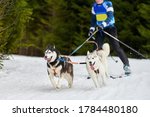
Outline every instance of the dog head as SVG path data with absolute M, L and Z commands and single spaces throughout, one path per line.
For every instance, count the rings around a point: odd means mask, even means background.
M 90 66 L 92 70 L 94 70 L 98 68 L 99 56 L 98 56 L 96 51 L 91 52 L 91 54 L 88 50 L 86 60 L 87 65 L 89 65 Z
M 45 52 L 44 56 L 45 60 L 46 60 L 50 63 L 55 61 L 58 57 L 58 53 L 56 49 L 55 50 L 55 46 L 53 46 L 53 47 L 49 45 Z

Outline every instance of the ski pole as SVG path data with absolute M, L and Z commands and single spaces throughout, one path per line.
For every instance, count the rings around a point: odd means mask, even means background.
M 114 60 L 117 64 L 118 60 L 114 59 L 114 57 L 110 55 L 113 61 Z
M 92 34 L 92 35 L 87 38 L 84 42 L 73 51 L 69 56 L 73 55 L 76 51 L 77 51 L 88 41 L 92 38 L 93 38 L 93 36 L 99 31 L 96 27 L 96 29 Z
M 146 59 L 147 59 L 144 55 L 134 49 L 126 44 L 115 37 L 103 30 L 103 32 L 117 41 L 130 49 L 139 55 Z

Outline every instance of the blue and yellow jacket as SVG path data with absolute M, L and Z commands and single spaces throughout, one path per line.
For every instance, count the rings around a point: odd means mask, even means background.
M 105 0 L 103 0 L 105 1 L 101 4 L 94 3 L 92 7 L 92 12 L 91 10 L 92 14 L 91 23 L 91 28 L 89 29 L 95 30 L 95 28 L 97 25 L 102 27 L 104 28 L 114 26 L 115 21 L 114 16 L 114 11 L 113 6 L 111 1 Z

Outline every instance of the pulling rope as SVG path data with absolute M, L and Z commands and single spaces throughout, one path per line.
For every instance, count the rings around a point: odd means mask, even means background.
M 72 60 L 67 61 L 64 59 L 63 58 L 59 58 L 58 60 L 64 62 L 66 62 L 72 64 L 86 64 L 86 62 L 76 62 L 70 61 Z M 69 58 L 69 56 L 65 55 L 61 55 L 59 56 Z
M 98 46 L 96 42 L 94 41 L 88 41 L 92 38 L 95 38 L 93 37 L 99 30 L 97 27 L 96 30 L 92 33 L 93 34 L 89 37 L 79 46 L 69 55 L 68 56 L 64 55 L 62 55 L 60 56 L 66 57 L 70 58 L 68 57 L 72 55 L 77 51 L 86 43 L 92 43 L 96 44 L 97 48 L 96 50 L 98 50 Z M 73 64 L 86 64 L 86 62 L 75 62 L 69 61 L 61 60 L 59 61 L 67 62 Z
M 79 62 L 67 61 L 63 59 L 59 59 L 60 61 L 65 62 L 72 64 L 86 64 L 86 62 Z M 97 48 L 96 51 L 98 51 L 98 44 L 94 41 L 86 41 L 86 43 L 91 43 L 95 44 Z M 62 55 L 60 56 L 65 57 L 69 58 L 70 57 L 66 55 Z
M 98 51 L 99 47 L 98 49 L 98 44 L 94 41 L 87 41 L 87 43 L 91 43 L 95 44 L 97 48 L 96 51 Z
M 79 46 L 68 56 L 71 56 L 72 55 L 77 51 L 87 42 L 92 38 L 93 38 L 93 37 L 99 30 L 97 27 L 96 30 L 92 33 L 93 34 L 89 37 Z
M 68 63 L 75 64 L 86 64 L 86 62 L 76 62 L 68 61 Z

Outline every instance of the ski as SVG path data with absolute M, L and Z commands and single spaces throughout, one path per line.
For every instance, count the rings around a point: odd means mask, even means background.
M 117 75 L 111 74 L 109 77 L 113 79 L 117 79 L 127 77 L 132 75 L 130 74 L 123 74 Z M 91 79 L 90 75 L 89 77 L 88 75 L 87 79 Z
M 119 75 L 110 75 L 110 78 L 114 79 L 127 77 L 131 75 L 132 74 L 121 74 Z

